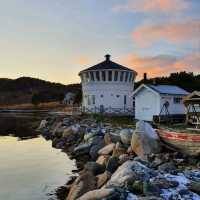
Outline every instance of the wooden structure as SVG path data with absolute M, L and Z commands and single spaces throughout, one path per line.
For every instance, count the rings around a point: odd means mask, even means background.
M 162 142 L 167 145 L 173 149 L 181 152 L 185 154 L 193 156 L 197 156 L 200 155 L 200 132 L 195 131 L 191 133 L 183 132 L 182 133 L 174 132 L 166 130 L 158 129 L 157 132 Z
M 196 126 L 196 128 L 200 128 L 200 91 L 195 91 L 193 92 L 189 95 L 184 98 L 184 104 L 186 108 L 187 113 L 186 114 L 186 123 L 188 124 L 192 124 Z

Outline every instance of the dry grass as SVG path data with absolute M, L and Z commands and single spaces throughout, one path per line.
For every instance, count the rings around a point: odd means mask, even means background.
M 60 110 L 60 109 L 62 110 L 65 106 L 66 105 L 62 105 L 58 102 L 49 102 L 47 103 L 40 103 L 37 107 L 32 104 L 28 103 L 24 104 L 20 104 L 6 105 L 0 105 L 0 109 L 7 109 L 22 110 L 30 110 L 34 109 L 39 110 L 53 109 Z

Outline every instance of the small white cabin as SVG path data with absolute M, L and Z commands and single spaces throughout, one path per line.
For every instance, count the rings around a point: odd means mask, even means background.
M 134 91 L 133 95 L 135 98 L 135 118 L 139 120 L 152 121 L 154 115 L 164 115 L 168 114 L 166 112 L 171 115 L 178 114 L 184 114 L 185 110 L 183 102 L 183 97 L 189 94 L 188 92 L 177 86 L 167 85 L 150 85 L 142 84 Z

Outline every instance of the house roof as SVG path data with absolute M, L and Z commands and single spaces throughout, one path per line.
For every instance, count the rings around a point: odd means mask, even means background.
M 79 74 L 85 72 L 89 71 L 104 70 L 117 70 L 130 71 L 135 73 L 136 74 L 138 73 L 133 70 L 121 65 L 110 60 L 110 55 L 106 54 L 108 55 L 105 55 L 105 59 L 106 57 L 105 61 L 104 61 L 93 66 L 81 71 Z
M 140 86 L 139 85 L 139 89 L 138 87 L 133 94 L 134 95 L 144 87 L 148 88 L 155 92 L 159 94 L 175 95 L 181 95 L 185 96 L 189 94 L 187 91 L 177 86 L 173 85 L 153 85 L 147 84 L 149 85 L 143 84 Z

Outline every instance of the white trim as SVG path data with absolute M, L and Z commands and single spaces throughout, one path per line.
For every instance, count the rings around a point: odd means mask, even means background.
M 150 87 L 146 86 L 148 85 L 143 84 L 139 86 L 132 94 L 132 96 L 136 96 L 136 95 L 143 87 L 147 89 L 160 96 L 160 93 L 154 90 Z

